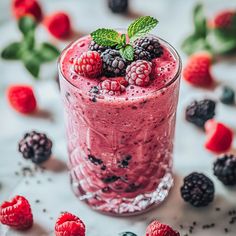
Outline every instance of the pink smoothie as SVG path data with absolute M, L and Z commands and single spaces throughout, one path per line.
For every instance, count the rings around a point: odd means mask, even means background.
M 73 189 L 78 197 L 85 201 L 95 209 L 108 213 L 117 214 L 135 214 L 163 201 L 172 185 L 172 163 L 173 141 L 175 126 L 175 118 L 179 88 L 180 60 L 176 52 L 165 42 L 160 40 L 165 53 L 156 60 L 156 77 L 145 87 L 129 85 L 124 92 L 118 95 L 111 95 L 97 91 L 100 79 L 92 79 L 76 75 L 73 69 L 73 61 L 88 49 L 91 38 L 87 36 L 78 40 L 65 49 L 60 60 L 60 77 L 61 91 L 65 109 L 66 125 L 69 155 L 69 165 Z

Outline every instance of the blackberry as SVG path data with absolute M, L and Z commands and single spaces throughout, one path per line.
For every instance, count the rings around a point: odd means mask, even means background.
M 184 178 L 184 184 L 181 188 L 181 193 L 182 197 L 185 201 L 190 203 L 192 206 L 197 207 L 201 207 L 206 206 L 213 201 L 214 197 L 214 192 L 215 192 L 213 183 L 208 177 L 203 174 L 195 172 L 191 174 Z
M 144 37 L 135 40 L 133 46 L 136 47 L 140 47 L 144 49 L 146 51 L 150 53 L 151 57 L 151 59 L 158 58 L 156 57 L 161 57 L 163 53 L 163 49 L 158 39 L 151 37 Z
M 225 154 L 224 156 L 220 157 L 214 162 L 214 166 L 213 168 L 214 174 L 224 185 L 231 186 L 236 185 L 236 156 L 229 154 Z
M 52 142 L 44 133 L 39 133 L 35 131 L 31 131 L 33 132 L 27 133 L 25 134 L 23 138 L 19 143 L 18 151 L 22 153 L 22 154 L 25 159 L 30 159 L 33 163 L 38 164 L 40 164 L 45 161 L 51 156 Z
M 92 40 L 90 43 L 89 48 L 90 51 L 96 51 L 100 54 L 109 48 L 109 47 L 98 45 L 96 42 Z
M 127 12 L 128 8 L 128 4 L 129 4 L 128 0 L 108 0 L 108 6 L 114 14 L 115 13 L 123 13 Z
M 123 232 L 118 235 L 122 236 L 137 236 L 135 233 L 131 232 Z
M 105 76 L 110 77 L 124 76 L 126 71 L 127 64 L 128 64 L 122 57 L 118 51 L 113 49 L 107 49 L 106 51 L 101 54 L 101 56 L 103 63 L 103 72 Z
M 134 50 L 134 58 L 135 62 L 137 60 L 142 60 L 151 61 L 151 57 L 150 53 L 143 48 L 141 47 L 135 47 Z
M 205 122 L 210 119 L 212 119 L 215 115 L 215 111 L 216 103 L 212 100 L 208 99 L 204 99 L 204 100 L 197 101 L 193 101 L 189 106 L 187 106 L 185 114 L 186 120 L 194 124 L 199 127 L 204 127 Z
M 223 87 L 222 94 L 220 98 L 220 101 L 225 104 L 230 105 L 234 104 L 235 100 L 235 93 L 233 89 L 229 87 L 225 87 L 227 86 Z

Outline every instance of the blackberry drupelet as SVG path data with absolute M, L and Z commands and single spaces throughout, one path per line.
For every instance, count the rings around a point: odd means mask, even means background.
M 128 2 L 129 4 L 128 0 L 108 0 L 108 5 L 112 12 L 115 13 L 123 13 L 127 12 L 128 8 Z
M 151 57 L 150 53 L 143 48 L 141 47 L 135 47 L 134 50 L 134 58 L 135 62 L 137 60 L 142 60 L 151 61 Z
M 126 71 L 127 64 L 128 64 L 126 60 L 122 58 L 122 57 L 118 51 L 113 49 L 107 49 L 106 51 L 101 54 L 101 56 L 103 63 L 103 74 L 108 77 L 113 77 L 124 76 Z
M 38 164 L 40 164 L 50 158 L 52 151 L 51 152 L 52 146 L 52 141 L 43 133 L 39 133 L 35 131 L 31 131 L 33 132 L 27 133 L 25 134 L 23 138 L 19 143 L 19 150 L 22 154 L 25 159 L 30 159 L 33 163 Z
M 212 119 L 215 115 L 215 111 L 216 103 L 212 100 L 208 99 L 204 99 L 204 100 L 197 101 L 193 101 L 189 106 L 187 106 L 185 114 L 186 120 L 198 126 L 199 127 L 204 127 L 205 122 L 210 119 Z
M 214 197 L 214 192 L 215 192 L 213 183 L 208 177 L 203 174 L 195 172 L 193 172 L 193 173 L 184 178 L 184 183 L 182 187 L 181 188 L 181 194 L 183 199 L 187 202 L 189 202 L 192 206 L 197 207 L 202 207 L 206 206 L 213 201 Z
M 98 44 L 94 41 L 93 40 L 90 42 L 89 49 L 89 50 L 93 51 L 97 51 L 100 55 L 102 53 L 110 47 L 102 46 Z
M 135 40 L 133 46 L 136 47 L 140 47 L 144 49 L 146 51 L 150 53 L 151 57 L 151 59 L 157 58 L 162 56 L 163 52 L 163 49 L 158 39 L 150 37 L 144 37 Z
M 231 186 L 236 185 L 236 156 L 235 156 L 231 154 L 226 154 L 223 156 L 218 158 L 214 163 L 213 169 L 214 173 L 214 174 L 224 185 Z

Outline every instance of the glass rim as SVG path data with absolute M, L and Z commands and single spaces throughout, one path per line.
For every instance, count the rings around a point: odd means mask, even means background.
M 150 94 L 157 93 L 157 92 L 169 87 L 178 79 L 180 79 L 180 75 L 182 70 L 182 61 L 180 56 L 176 49 L 168 42 L 160 37 L 157 36 L 153 34 L 148 34 L 147 36 L 156 38 L 157 39 L 168 48 L 178 63 L 178 69 L 177 69 L 175 74 L 171 80 L 170 78 L 170 81 L 159 88 L 150 93 Z M 76 88 L 76 89 L 81 91 L 81 89 L 70 81 L 70 80 L 66 78 L 66 77 L 63 73 L 61 64 L 63 57 L 69 48 L 81 39 L 86 37 L 89 35 L 85 35 L 73 41 L 63 49 L 58 59 L 57 63 L 57 67 L 60 74 L 67 83 Z M 122 31 L 125 29 L 117 29 L 116 30 Z

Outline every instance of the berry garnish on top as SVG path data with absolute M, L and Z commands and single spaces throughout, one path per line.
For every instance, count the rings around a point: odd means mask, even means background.
M 99 85 L 102 92 L 107 93 L 111 95 L 118 95 L 124 91 L 125 91 L 125 86 L 123 85 L 118 81 L 114 79 L 107 79 L 103 81 L 99 84 Z
M 215 16 L 212 22 L 210 22 L 210 24 L 213 28 L 220 29 L 224 29 L 222 30 L 228 29 L 232 29 L 232 28 L 236 29 L 235 23 L 236 17 L 236 11 L 230 10 L 224 10 L 215 15 Z
M 194 124 L 199 127 L 204 127 L 205 122 L 210 119 L 212 119 L 215 115 L 215 109 L 216 103 L 212 100 L 208 99 L 204 99 L 204 100 L 197 101 L 193 101 L 190 105 L 187 106 L 185 113 L 186 120 Z
M 156 220 L 149 224 L 149 225 L 146 230 L 146 236 L 180 236 L 179 232 L 176 231 L 172 229 L 169 225 L 163 224 Z
M 109 47 L 103 46 L 102 46 L 98 44 L 94 41 L 93 40 L 90 42 L 89 49 L 91 51 L 95 51 L 99 53 L 100 54 L 106 50 L 110 48 Z
M 224 185 L 231 186 L 236 185 L 236 156 L 232 154 L 225 154 L 222 156 L 217 158 L 217 159 L 214 163 L 213 169 L 214 173 L 214 174 Z
M 5 201 L 0 207 L 0 222 L 3 224 L 18 230 L 26 230 L 32 227 L 33 223 L 33 216 L 32 214 L 30 205 L 28 201 L 25 197 L 21 196 L 16 196 L 10 201 Z
M 191 174 L 184 178 L 184 183 L 182 187 L 181 188 L 181 194 L 183 199 L 190 204 L 195 207 L 203 207 L 209 205 L 214 199 L 214 193 L 215 191 L 213 182 L 206 176 L 205 175 L 200 173 L 195 172 Z
M 126 72 L 126 77 L 125 77 L 129 84 L 131 84 L 141 86 L 145 86 L 149 83 L 150 79 L 150 74 L 152 70 L 152 63 L 147 61 L 142 60 L 138 60 L 138 61 L 131 62 L 133 63 L 127 67 Z
M 221 102 L 228 105 L 231 105 L 235 103 L 235 93 L 233 89 L 229 87 L 226 86 L 222 88 L 222 93 L 220 99 Z
M 39 133 L 35 131 L 31 131 L 33 132 L 27 133 L 25 134 L 23 138 L 19 143 L 19 150 L 22 154 L 25 159 L 30 159 L 33 163 L 38 164 L 40 164 L 50 158 L 52 151 L 52 141 L 43 133 Z

